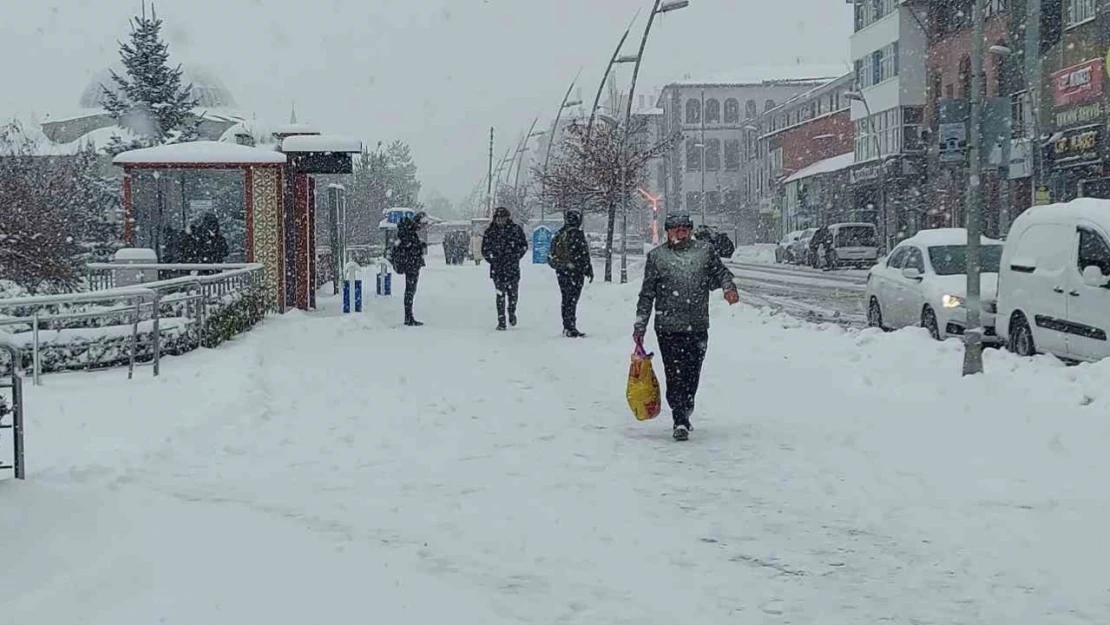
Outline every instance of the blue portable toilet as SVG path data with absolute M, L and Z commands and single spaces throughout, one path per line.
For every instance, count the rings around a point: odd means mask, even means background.
M 532 236 L 533 258 L 533 264 L 547 264 L 552 242 L 554 231 L 546 226 L 542 225 L 535 228 Z

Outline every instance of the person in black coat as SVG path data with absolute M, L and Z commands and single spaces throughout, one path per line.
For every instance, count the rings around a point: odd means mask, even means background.
M 577 307 L 586 279 L 593 283 L 594 273 L 590 253 L 589 244 L 582 229 L 583 215 L 575 210 L 568 210 L 564 218 L 564 225 L 552 240 L 552 254 L 549 258 L 549 263 L 556 271 L 562 298 L 561 311 L 565 336 L 569 338 L 577 338 L 586 336 L 577 329 Z
M 218 217 L 212 212 L 206 212 L 199 220 L 192 225 L 189 232 L 183 236 L 180 242 L 180 254 L 184 262 L 190 264 L 219 264 L 224 262 L 229 254 L 229 248 L 225 238 L 221 232 Z M 216 270 L 205 270 L 197 272 L 202 275 L 217 273 Z
M 421 212 L 412 217 L 402 220 L 398 226 L 398 237 L 391 258 L 395 270 L 406 277 L 404 299 L 405 325 L 412 327 L 424 325 L 415 319 L 413 311 L 415 297 L 421 268 L 425 266 L 425 256 L 426 246 L 421 237 L 421 232 L 427 227 L 425 213 Z
M 497 291 L 496 302 L 498 317 L 497 329 L 502 331 L 506 329 L 506 302 L 508 310 L 508 323 L 517 326 L 516 312 L 519 293 L 520 271 L 520 262 L 527 252 L 528 248 L 527 240 L 521 226 L 513 222 L 509 210 L 502 206 L 495 210 L 492 222 L 485 232 L 482 245 L 482 253 L 490 265 L 490 275 Z

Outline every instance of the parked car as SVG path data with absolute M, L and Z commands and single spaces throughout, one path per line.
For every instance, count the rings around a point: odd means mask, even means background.
M 878 258 L 878 246 L 875 225 L 868 223 L 841 223 L 828 226 L 833 240 L 832 269 L 847 265 L 852 265 L 862 268 L 870 267 L 875 264 Z
M 802 230 L 789 232 L 785 235 L 776 246 L 775 253 L 775 259 L 777 263 L 782 263 L 793 262 L 792 257 L 792 248 L 802 234 Z
M 797 240 L 792 243 L 789 248 L 790 252 L 790 262 L 796 264 L 807 265 L 811 263 L 809 243 L 818 228 L 810 228 L 802 231 Z
M 1110 356 L 1108 337 L 1110 330 L 1110 200 L 1080 199 L 1069 203 L 1038 207 L 1022 213 L 1012 224 L 1002 257 L 999 281 L 999 331 L 1013 351 L 1022 355 L 1049 353 L 1068 360 L 1093 361 Z
M 868 276 L 866 299 L 868 303 L 868 326 L 888 329 L 919 326 L 926 328 L 933 337 L 939 340 L 963 334 L 967 324 L 966 289 L 967 279 L 966 270 L 967 234 L 965 228 L 924 230 L 898 244 L 889 255 L 872 268 Z M 982 237 L 981 316 L 985 343 L 998 343 L 999 339 L 995 329 L 996 295 L 1000 262 L 1003 250 L 1002 242 Z

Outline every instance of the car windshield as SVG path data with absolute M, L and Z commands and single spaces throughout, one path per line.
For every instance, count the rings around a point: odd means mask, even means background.
M 837 247 L 876 247 L 874 228 L 866 226 L 845 226 L 838 229 L 836 244 Z
M 951 246 L 933 246 L 928 248 L 930 260 L 936 274 L 941 275 L 957 275 L 966 273 L 966 245 L 953 245 Z M 982 253 L 982 273 L 998 273 L 1003 246 L 999 245 L 984 245 L 981 247 Z

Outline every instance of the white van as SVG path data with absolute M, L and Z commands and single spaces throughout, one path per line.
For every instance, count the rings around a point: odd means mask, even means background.
M 1022 356 L 1048 352 L 1066 360 L 1093 361 L 1110 355 L 1108 336 L 1110 329 L 1110 200 L 1083 198 L 1068 203 L 1029 208 L 1014 221 L 1004 248 L 999 276 L 997 328 L 1000 336 L 1006 338 L 1011 349 Z
M 860 222 L 861 223 L 844 223 L 829 225 L 829 231 L 832 237 L 835 255 L 834 260 L 834 266 L 854 265 L 863 268 L 872 267 L 877 261 L 879 256 L 876 229 L 873 224 Z

